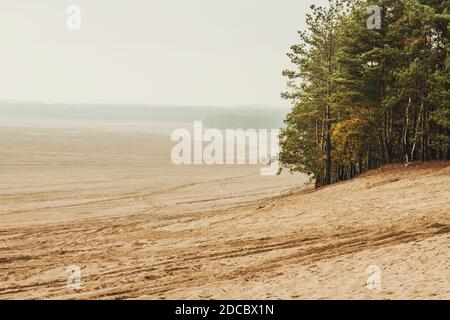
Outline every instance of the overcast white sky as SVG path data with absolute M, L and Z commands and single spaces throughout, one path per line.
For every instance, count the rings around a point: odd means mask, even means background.
M 305 15 L 311 4 L 325 4 L 326 0 L 112 0 L 0 0 L 0 100 L 67 102 L 167 104 L 184 105 L 231 105 L 254 104 L 281 105 L 280 93 L 285 87 L 285 81 L 281 75 L 282 69 L 289 64 L 285 54 L 292 43 L 297 41 L 296 31 L 305 27 Z M 69 31 L 66 26 L 67 7 L 73 4 L 81 8 L 82 25 L 80 31 Z

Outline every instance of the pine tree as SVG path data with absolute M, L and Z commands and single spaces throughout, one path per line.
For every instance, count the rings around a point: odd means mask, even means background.
M 283 94 L 284 98 L 293 100 L 294 106 L 293 111 L 286 120 L 287 127 L 282 134 L 282 147 L 287 152 L 282 152 L 280 156 L 283 162 L 292 168 L 298 168 L 304 166 L 306 171 L 316 177 L 316 185 L 330 184 L 332 180 L 332 123 L 333 119 L 332 100 L 337 87 L 334 78 L 337 71 L 337 53 L 339 49 L 339 40 L 337 36 L 337 30 L 339 29 L 344 7 L 343 1 L 330 1 L 328 8 L 311 6 L 312 13 L 307 15 L 306 21 L 309 32 L 299 32 L 301 43 L 291 47 L 291 51 L 288 55 L 292 63 L 297 66 L 297 70 L 286 70 L 282 73 L 289 79 L 289 85 L 292 91 Z M 285 146 L 303 148 L 293 152 Z
M 449 45 L 448 40 L 449 26 L 448 1 L 436 0 L 352 0 L 345 3 L 332 0 L 327 8 L 312 7 L 312 13 L 307 16 L 308 32 L 299 32 L 301 43 L 293 46 L 288 55 L 296 69 L 282 72 L 287 77 L 290 90 L 282 95 L 293 102 L 293 108 L 286 120 L 286 127 L 281 136 L 281 162 L 292 170 L 304 172 L 314 177 L 317 186 L 329 184 L 336 181 L 352 178 L 368 169 L 376 168 L 387 163 L 450 158 L 449 61 L 448 57 Z M 367 7 L 375 4 L 381 7 L 381 29 L 367 29 Z

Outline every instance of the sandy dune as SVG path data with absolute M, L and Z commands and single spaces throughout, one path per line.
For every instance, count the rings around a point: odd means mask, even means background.
M 2 127 L 0 148 L 0 298 L 81 299 L 169 299 L 177 298 L 244 299 L 282 298 L 289 299 L 395 299 L 450 298 L 450 162 L 439 162 L 378 170 L 352 181 L 315 191 L 306 189 L 300 176 L 262 177 L 254 167 L 173 167 L 167 160 L 171 145 L 159 136 L 127 133 L 119 134 L 92 132 L 79 133 L 45 129 L 27 130 Z M 81 267 L 81 290 L 66 289 L 67 267 L 72 265 Z M 381 287 L 372 291 L 366 287 L 369 266 L 377 266 L 381 272 Z

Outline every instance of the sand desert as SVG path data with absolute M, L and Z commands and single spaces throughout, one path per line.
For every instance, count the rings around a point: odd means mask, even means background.
M 5 299 L 450 299 L 450 162 L 415 163 L 407 167 L 396 165 L 370 172 L 354 180 L 315 190 L 304 176 L 285 173 L 276 177 L 263 177 L 256 166 L 175 166 L 170 161 L 170 150 L 173 145 L 167 135 L 141 132 L 1 125 L 0 132 L 0 298 Z M 69 266 L 79 266 L 81 272 L 80 289 L 67 288 Z M 380 287 L 368 288 L 367 282 L 373 267 L 380 271 Z

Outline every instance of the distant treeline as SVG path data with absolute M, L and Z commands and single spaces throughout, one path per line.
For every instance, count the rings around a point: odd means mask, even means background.
M 348 1 L 331 1 L 327 7 L 311 7 L 311 13 L 307 15 L 308 30 L 299 32 L 300 43 L 292 46 L 288 55 L 295 67 L 282 73 L 287 77 L 289 90 L 281 95 L 292 102 L 293 108 L 285 120 L 286 126 L 281 137 L 281 162 L 286 167 L 309 174 L 315 179 L 317 187 L 352 178 L 369 169 L 376 168 L 388 163 L 440 159 L 450 159 L 450 130 L 449 25 L 450 17 L 448 11 L 450 0 L 352 0 Z M 375 24 L 381 20 L 378 28 Z
M 199 107 L 177 106 L 127 105 L 92 104 L 32 103 L 14 103 L 0 102 L 0 117 L 5 117 L 21 119 L 42 119 L 94 121 L 107 121 L 154 122 L 169 122 L 192 123 L 197 120 L 202 120 L 211 113 L 219 112 L 222 108 L 214 107 Z
M 71 104 L 17 103 L 0 102 L 0 118 L 27 119 L 39 119 L 89 121 L 112 122 L 151 122 L 188 124 L 192 125 L 196 121 L 203 121 L 206 127 L 221 129 L 277 129 L 283 126 L 283 119 L 290 109 L 285 107 L 251 106 L 230 107 L 198 106 L 165 106 L 88 104 Z
M 240 110 L 223 110 L 209 114 L 204 118 L 205 126 L 209 128 L 215 128 L 223 130 L 228 129 L 280 129 L 283 125 L 283 120 L 289 110 L 283 107 L 275 109 L 263 109 L 259 110 L 253 109 L 246 110 L 241 108 Z

